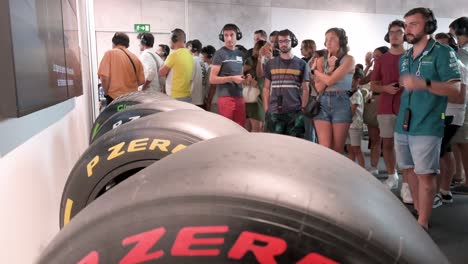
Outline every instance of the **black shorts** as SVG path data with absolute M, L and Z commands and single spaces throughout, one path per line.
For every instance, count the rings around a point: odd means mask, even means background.
M 108 95 L 105 95 L 106 101 L 108 106 L 114 99 Z
M 442 139 L 440 154 L 440 157 L 442 157 L 447 153 L 452 151 L 450 142 L 456 133 L 460 126 L 451 124 L 453 120 L 453 116 L 446 116 L 445 122 L 446 124 L 444 130 L 444 135 Z

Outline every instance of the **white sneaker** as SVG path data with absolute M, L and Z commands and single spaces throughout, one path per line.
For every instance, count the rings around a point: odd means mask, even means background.
M 378 176 L 379 174 L 379 170 L 375 167 L 369 167 L 367 170 L 368 172 L 375 176 Z
M 440 193 L 437 193 L 434 198 L 433 205 L 432 209 L 433 208 L 437 208 L 443 205 L 442 198 Z
M 383 182 L 390 190 L 398 187 L 398 184 L 399 178 L 397 173 L 393 173 L 395 174 L 389 174 L 387 179 Z
M 407 204 L 413 204 L 413 201 L 410 189 L 408 183 L 403 183 L 400 191 L 400 195 L 402 199 L 403 202 Z

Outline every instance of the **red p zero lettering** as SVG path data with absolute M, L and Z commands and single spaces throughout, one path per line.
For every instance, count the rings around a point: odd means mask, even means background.
M 228 232 L 229 228 L 228 226 L 206 226 L 204 227 L 186 227 L 180 230 L 172 248 L 171 253 L 174 256 L 217 256 L 221 253 L 219 249 L 189 249 L 193 245 L 222 245 L 224 242 L 224 238 L 195 238 L 195 235 L 200 234 L 224 233 Z
M 243 258 L 248 251 L 252 251 L 256 258 L 259 263 L 266 264 L 272 264 L 276 263 L 275 256 L 281 255 L 286 249 L 287 245 L 285 241 L 279 238 L 264 235 L 245 231 L 240 234 L 238 239 L 233 246 L 229 252 L 227 257 L 234 259 L 239 260 Z M 254 241 L 266 243 L 266 245 L 264 246 L 255 245 Z
M 132 250 L 130 250 L 124 258 L 120 262 L 120 264 L 128 264 L 139 263 L 154 259 L 157 259 L 163 256 L 164 252 L 160 250 L 148 254 L 148 252 L 161 238 L 166 232 L 165 228 L 162 227 L 145 232 L 123 239 L 122 244 L 124 246 L 131 244 L 136 243 Z
M 78 262 L 76 263 L 79 264 L 99 264 L 99 255 L 97 251 L 92 251 L 86 256 Z
M 299 264 L 340 264 L 328 258 L 323 256 L 316 253 L 310 253 L 298 262 L 296 263 Z

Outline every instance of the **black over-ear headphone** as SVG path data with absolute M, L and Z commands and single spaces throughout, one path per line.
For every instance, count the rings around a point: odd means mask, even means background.
M 207 58 L 211 59 L 214 55 L 215 51 L 213 53 L 213 50 L 207 48 L 206 50 L 205 48 Z
M 341 31 L 340 42 L 340 47 L 344 49 L 346 49 L 348 44 L 348 38 L 344 29 L 340 28 L 339 29 L 340 33 Z
M 175 43 L 178 41 L 178 38 L 176 34 L 175 35 L 175 31 L 171 31 L 171 40 L 174 44 Z
M 163 57 L 167 57 L 169 55 L 167 51 L 166 50 L 166 46 L 160 46 L 161 48 Z
M 451 47 L 457 52 L 459 48 L 457 44 L 457 42 L 455 38 L 456 37 L 451 34 L 452 33 L 447 33 L 447 34 L 449 38 L 449 43 L 448 43 L 450 47 Z
M 142 34 L 140 40 L 141 44 L 145 46 L 147 46 L 147 42 L 148 43 L 146 39 L 144 34 Z
M 294 33 L 288 29 L 285 30 L 288 31 L 289 35 L 291 39 L 291 44 L 292 48 L 295 48 L 298 44 L 298 40 Z
M 468 36 L 468 18 L 466 17 L 460 17 L 452 22 L 450 25 L 450 27 L 454 30 L 455 36 Z
M 339 45 L 341 49 L 346 50 L 347 48 L 348 42 L 348 38 L 344 29 L 340 28 L 333 28 L 327 31 L 329 32 L 333 32 L 337 34 L 339 39 Z M 324 46 L 326 46 L 326 42 L 324 42 Z
M 429 35 L 434 33 L 437 29 L 437 21 L 432 10 L 428 8 L 425 8 L 428 19 L 425 25 L 425 33 Z
M 391 27 L 395 26 L 399 26 L 400 27 L 404 30 L 405 26 L 404 27 L 404 22 L 400 20 L 395 20 L 391 22 L 388 27 L 388 30 L 385 36 L 384 35 L 384 39 L 387 43 L 391 43 L 390 42 L 389 34 Z M 404 32 L 404 41 L 407 42 L 406 35 Z
M 238 25 L 232 24 L 226 24 L 222 29 L 220 33 L 219 34 L 219 38 L 223 43 L 224 41 L 224 29 L 227 27 L 235 27 L 236 29 L 236 39 L 238 40 L 242 39 L 242 33 L 238 27 L 236 26 Z

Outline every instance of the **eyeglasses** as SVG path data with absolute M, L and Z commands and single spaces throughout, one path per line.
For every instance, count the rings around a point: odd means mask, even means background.
M 288 44 L 292 41 L 289 39 L 285 39 L 287 40 L 278 40 L 278 43 L 281 44 Z
M 389 35 L 396 36 L 402 35 L 404 32 L 402 30 L 398 30 L 396 31 L 389 31 Z

